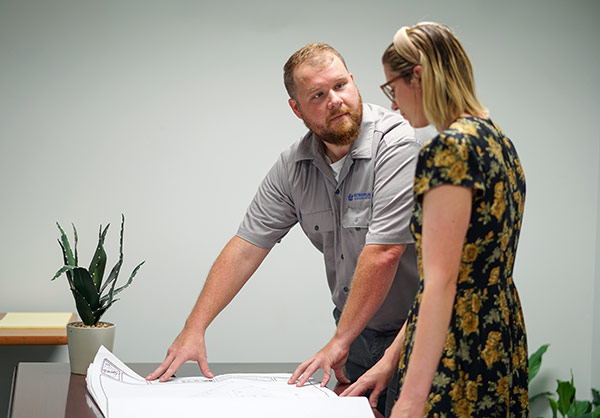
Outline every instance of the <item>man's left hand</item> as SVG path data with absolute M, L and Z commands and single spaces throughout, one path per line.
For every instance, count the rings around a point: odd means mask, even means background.
M 304 385 L 308 380 L 317 370 L 322 369 L 324 374 L 323 379 L 321 383 L 321 387 L 325 386 L 329 381 L 331 376 L 331 369 L 333 369 L 337 380 L 344 385 L 352 382 L 344 375 L 343 368 L 348 357 L 349 350 L 349 346 L 341 344 L 333 339 L 316 354 L 308 360 L 299 365 L 289 380 L 287 384 L 295 384 L 299 387 Z

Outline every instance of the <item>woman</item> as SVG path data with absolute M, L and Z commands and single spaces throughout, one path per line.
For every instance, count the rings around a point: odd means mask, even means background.
M 488 112 L 476 98 L 470 61 L 458 40 L 448 27 L 434 23 L 420 23 L 412 27 L 401 27 L 382 59 L 387 82 L 380 87 L 393 102 L 392 108 L 400 111 L 414 128 L 433 123 L 440 133 L 422 148 L 419 157 L 414 185 L 415 201 L 411 225 L 418 253 L 421 286 L 404 328 L 380 362 L 342 394 L 359 395 L 367 389 L 373 389 L 372 402 L 387 384 L 398 366 L 400 395 L 392 410 L 391 417 L 455 416 L 460 417 L 528 417 L 528 370 L 525 328 L 521 306 L 512 276 L 525 199 L 525 179 L 514 145 L 488 117 Z

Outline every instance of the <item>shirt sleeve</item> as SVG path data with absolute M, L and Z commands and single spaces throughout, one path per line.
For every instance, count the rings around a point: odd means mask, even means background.
M 281 156 L 268 173 L 259 186 L 258 190 L 249 206 L 236 234 L 241 238 L 253 244 L 263 248 L 271 249 L 278 241 L 282 239 L 297 222 L 297 215 L 288 191 L 285 163 Z
M 415 199 L 422 200 L 423 195 L 429 190 L 437 186 L 447 184 L 467 187 L 475 190 L 475 198 L 481 197 L 485 191 L 483 172 L 480 164 L 479 151 L 474 148 L 473 143 L 468 135 L 458 133 L 448 134 L 443 132 L 429 143 L 424 146 L 420 153 L 415 176 L 414 191 Z
M 422 144 L 414 140 L 414 130 L 407 123 L 390 130 L 379 143 L 377 151 L 374 169 L 374 181 L 372 215 L 366 239 L 366 244 L 386 244 L 393 245 L 414 243 L 410 230 L 410 221 L 413 205 L 413 188 L 415 168 L 419 151 Z

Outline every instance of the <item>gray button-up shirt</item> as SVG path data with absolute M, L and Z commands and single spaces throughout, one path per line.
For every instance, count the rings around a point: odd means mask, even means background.
M 412 188 L 417 157 L 423 142 L 415 139 L 415 130 L 401 116 L 374 105 L 364 104 L 360 134 L 351 147 L 340 173 L 338 181 L 325 158 L 321 141 L 310 132 L 282 153 L 261 184 L 236 234 L 250 243 L 265 248 L 272 248 L 297 222 L 316 248 L 324 254 L 327 278 L 334 304 L 342 311 L 346 302 L 359 256 L 365 244 L 407 244 L 388 297 L 366 327 L 379 331 L 398 329 L 402 326 L 417 290 L 418 276 L 415 251 L 409 225 L 413 202 Z

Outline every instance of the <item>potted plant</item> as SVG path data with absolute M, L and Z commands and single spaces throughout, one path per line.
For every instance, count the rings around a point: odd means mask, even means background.
M 77 374 L 86 374 L 88 366 L 92 362 L 99 347 L 103 345 L 112 351 L 114 342 L 115 328 L 114 324 L 100 321 L 103 314 L 118 300 L 114 297 L 131 284 L 138 270 L 144 262 L 137 265 L 133 270 L 127 282 L 122 287 L 116 287 L 117 279 L 123 263 L 123 243 L 124 217 L 122 214 L 120 241 L 119 259 L 104 281 L 104 274 L 107 260 L 107 256 L 104 248 L 104 242 L 110 223 L 103 229 L 100 224 L 98 244 L 88 268 L 80 267 L 78 257 L 78 233 L 73 224 L 74 243 L 73 250 L 62 227 L 57 223 L 60 234 L 59 244 L 63 253 L 64 265 L 54 276 L 51 281 L 65 273 L 71 291 L 74 297 L 76 308 L 81 320 L 67 324 L 68 349 L 71 368 L 71 372 Z
M 596 418 L 600 417 L 600 392 L 592 388 L 592 399 L 582 401 L 576 399 L 576 389 L 572 370 L 571 373 L 571 381 L 562 381 L 557 378 L 557 385 L 556 394 L 559 400 L 555 400 L 552 393 L 548 392 L 539 393 L 529 398 L 531 404 L 535 400 L 542 397 L 546 398 L 552 411 L 552 418 L 558 418 L 558 412 L 565 418 Z M 529 383 L 531 384 L 532 379 L 536 376 L 540 369 L 543 356 L 550 344 L 545 344 L 529 357 Z

